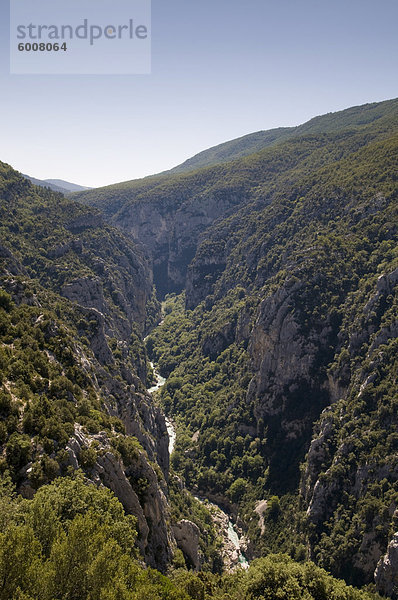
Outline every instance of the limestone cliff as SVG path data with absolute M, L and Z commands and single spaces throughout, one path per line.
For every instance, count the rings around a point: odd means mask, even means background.
M 395 411 L 390 405 L 394 392 L 394 381 L 388 376 L 396 354 L 393 349 L 397 336 L 396 320 L 391 320 L 392 311 L 386 310 L 396 292 L 398 273 L 397 269 L 380 275 L 373 288 L 360 298 L 360 308 L 344 342 L 345 348 L 328 376 L 342 393 L 336 404 L 323 412 L 315 430 L 306 460 L 301 483 L 301 496 L 308 520 L 313 526 L 310 537 L 311 557 L 317 560 L 321 551 L 318 545 L 323 534 L 323 545 L 335 539 L 345 503 L 345 515 L 356 515 L 351 527 L 351 542 L 349 550 L 341 548 L 334 553 L 334 562 L 324 563 L 328 568 L 331 564 L 337 573 L 344 576 L 350 568 L 353 581 L 372 581 L 374 571 L 379 591 L 390 595 L 393 588 L 394 570 L 391 565 L 394 560 L 395 537 L 390 541 L 391 532 L 396 526 L 397 500 L 394 485 L 398 478 L 398 461 L 392 441 L 395 437 L 397 422 Z M 381 427 L 383 431 L 383 443 L 376 444 Z M 385 390 L 391 390 L 391 400 Z M 348 372 L 350 384 L 346 385 Z
M 380 560 L 375 571 L 375 580 L 378 591 L 382 594 L 390 597 L 395 600 L 397 598 L 398 586 L 398 533 L 395 533 L 388 546 L 386 553 Z
M 136 516 L 138 523 L 138 545 L 147 563 L 164 571 L 172 558 L 172 547 L 175 543 L 167 524 L 170 518 L 166 495 L 167 491 L 165 480 L 157 475 L 145 452 L 138 450 L 128 466 L 124 465 L 123 460 L 115 453 L 105 433 L 89 436 L 85 434 L 80 427 L 76 425 L 73 437 L 69 440 L 66 449 L 69 455 L 69 462 L 73 468 L 77 469 L 83 464 L 88 477 L 97 485 L 104 485 L 112 490 L 122 503 L 127 513 Z M 89 448 L 95 448 L 96 457 L 91 464 L 87 465 L 84 461 L 84 452 Z
M 1 192 L 13 202 L 2 202 L 4 240 L 0 246 L 1 293 L 8 311 L 15 312 L 23 322 L 17 329 L 7 316 L 1 333 L 7 359 L 2 361 L 1 393 L 10 399 L 7 408 L 12 414 L 9 428 L 0 440 L 0 450 L 3 455 L 10 436 L 16 440 L 16 457 L 10 464 L 17 489 L 26 496 L 31 496 L 39 486 L 80 467 L 96 485 L 105 485 L 114 491 L 128 512 L 138 518 L 139 546 L 147 563 L 162 570 L 169 564 L 175 543 L 170 527 L 167 499 L 167 482 L 169 474 L 168 435 L 164 416 L 146 391 L 146 354 L 142 338 L 158 317 L 159 305 L 153 296 L 152 273 L 142 250 L 114 228 L 105 225 L 101 215 L 43 189 L 35 188 L 11 169 L 5 166 L 7 175 Z M 20 365 L 24 383 L 12 374 L 13 363 Z M 33 213 L 37 226 L 32 234 L 31 219 Z M 18 443 L 24 444 L 24 454 L 20 454 Z
M 150 197 L 143 200 L 134 201 L 125 205 L 112 219 L 113 223 L 145 246 L 153 262 L 154 281 L 160 294 L 171 292 L 181 291 L 185 286 L 188 267 L 195 255 L 201 235 L 219 218 L 227 215 L 229 210 L 242 200 L 236 192 L 228 193 L 224 191 L 211 191 L 205 194 L 197 193 L 195 189 L 189 189 L 176 196 L 156 198 L 152 202 Z M 215 265 L 219 258 L 215 258 Z M 214 266 L 209 269 L 214 271 Z
M 329 356 L 328 349 L 331 342 L 332 329 L 327 320 L 322 323 L 313 322 L 305 331 L 302 325 L 303 318 L 296 308 L 298 295 L 303 291 L 304 283 L 298 279 L 293 277 L 261 302 L 250 338 L 248 349 L 252 360 L 252 367 L 255 374 L 250 383 L 247 394 L 247 401 L 253 403 L 256 421 L 266 423 L 268 427 L 273 456 L 271 460 L 271 478 L 274 464 L 290 473 L 292 487 L 298 483 L 293 473 L 298 470 L 298 463 L 303 457 L 303 452 L 311 437 L 313 423 L 324 407 L 330 403 L 330 396 L 326 371 L 321 367 L 327 363 Z

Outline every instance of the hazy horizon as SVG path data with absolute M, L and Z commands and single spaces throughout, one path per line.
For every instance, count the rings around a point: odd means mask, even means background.
M 63 179 L 83 186 L 94 187 L 140 178 L 170 169 L 205 149 L 256 131 L 299 125 L 316 116 L 368 103 L 397 98 L 396 66 L 398 55 L 396 28 L 398 6 L 395 0 L 381 0 L 377 5 L 371 0 L 354 0 L 348 5 L 341 0 L 332 4 L 306 0 L 299 5 L 291 0 L 276 3 L 253 0 L 248 4 L 221 0 L 215 5 L 206 0 L 199 5 L 176 0 L 168 4 L 153 0 L 152 19 L 152 75 L 62 76 L 9 75 L 8 24 L 8 6 L 1 5 L 1 30 L 2 50 L 0 80 L 3 117 L 0 158 L 18 170 L 38 179 Z
M 119 183 L 126 182 L 131 180 L 142 179 L 156 175 L 180 165 L 184 163 L 185 161 L 202 152 L 210 149 L 220 144 L 252 134 L 262 131 L 268 131 L 263 129 L 247 133 L 237 138 L 230 138 L 222 141 L 212 146 L 206 146 L 194 154 L 196 155 L 189 155 L 182 159 L 178 164 L 174 164 L 156 172 L 146 174 L 139 177 L 115 181 L 98 186 L 85 186 L 92 188 L 110 186 Z M 25 175 L 45 181 L 53 180 L 53 182 L 59 181 L 60 182 L 64 181 L 66 182 L 84 186 L 79 182 L 69 180 L 61 176 L 51 176 L 40 178 L 38 178 L 30 173 L 25 173 Z M 357 106 L 362 106 L 360 105 L 354 105 L 345 107 L 336 111 L 327 111 L 327 113 L 323 113 L 318 115 L 314 115 L 306 121 L 294 124 L 295 125 L 282 125 L 278 126 L 282 128 L 287 127 L 293 127 L 301 125 L 312 119 L 325 114 L 337 112 Z M 369 104 L 382 102 L 396 99 L 394 98 L 386 98 L 381 100 L 375 100 L 371 102 L 366 102 L 363 104 Z M 11 165 L 14 169 L 19 170 L 15 165 Z

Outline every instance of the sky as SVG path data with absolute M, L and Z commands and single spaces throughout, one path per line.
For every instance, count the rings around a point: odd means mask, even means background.
M 166 170 L 207 148 L 254 131 L 301 124 L 314 116 L 360 104 L 398 97 L 398 0 L 152 0 L 152 73 L 147 75 L 9 75 L 9 1 L 0 0 L 0 107 L 1 111 L 0 160 L 27 174 L 41 179 L 58 178 L 93 187 L 134 179 Z

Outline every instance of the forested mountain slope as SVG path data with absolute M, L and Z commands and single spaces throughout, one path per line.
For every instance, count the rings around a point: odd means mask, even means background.
M 147 364 L 142 339 L 145 330 L 156 317 L 159 304 L 152 297 L 151 274 L 142 253 L 119 232 L 104 224 L 100 215 L 47 190 L 35 187 L 8 166 L 0 163 L 1 228 L 0 264 L 1 272 L 0 340 L 1 406 L 0 441 L 2 450 L 1 471 L 8 468 L 19 492 L 28 498 L 39 487 L 60 475 L 65 475 L 80 467 L 93 482 L 102 482 L 116 493 L 127 511 L 138 518 L 139 546 L 149 564 L 165 568 L 171 557 L 171 539 L 167 522 L 169 508 L 165 498 L 168 473 L 168 440 L 164 418 L 146 394 Z
M 7 165 L 0 164 L 1 257 L 0 336 L 2 473 L 8 470 L 18 491 L 29 499 L 21 504 L 6 476 L 1 488 L 7 523 L 5 542 L 29 549 L 24 565 L 35 561 L 50 582 L 41 595 L 16 575 L 12 581 L 19 599 L 57 597 L 56 549 L 66 556 L 80 530 L 89 541 L 76 589 L 88 589 L 104 555 L 121 559 L 108 572 L 121 598 L 209 598 L 355 599 L 372 597 L 374 583 L 380 592 L 396 598 L 398 527 L 397 403 L 398 271 L 398 100 L 315 118 L 290 137 L 246 157 L 182 174 L 165 174 L 74 196 L 95 208 L 87 208 L 28 183 Z M 225 506 L 248 536 L 248 558 L 263 557 L 245 573 L 225 577 L 203 572 L 196 575 L 177 568 L 190 563 L 176 552 L 171 523 L 199 509 L 184 488 L 184 482 L 191 491 Z M 161 393 L 162 407 L 176 425 L 178 434 L 170 478 L 164 416 L 144 391 L 148 377 L 146 352 L 168 380 Z M 138 523 L 128 522 L 106 494 L 95 498 L 99 509 L 86 514 L 92 500 L 85 487 L 91 481 L 114 490 L 127 513 L 136 517 Z M 215 533 L 200 515 L 201 544 L 207 539 L 211 549 L 203 568 L 217 571 Z M 172 564 L 171 581 L 142 569 L 131 549 L 132 540 L 148 564 L 164 569 Z M 55 500 L 52 535 L 39 530 L 37 514 Z M 81 498 L 81 514 L 65 514 L 58 496 L 73 493 Z M 369 592 L 359 592 L 328 576 L 320 567 L 353 585 L 369 585 Z M 116 598 L 101 577 L 96 598 Z M 153 296 L 152 281 L 163 301 L 163 322 L 154 329 L 160 318 L 159 301 Z M 78 466 L 85 472 L 86 480 L 68 478 Z M 296 562 L 272 553 L 287 552 Z M 106 538 L 103 555 L 97 551 Z
M 232 161 L 260 151 L 267 147 L 271 146 L 281 140 L 289 139 L 295 129 L 286 127 L 252 133 L 205 150 L 190 158 L 183 163 L 164 173 L 164 174 L 183 173 Z
M 149 348 L 169 379 L 164 395 L 166 411 L 180 418 L 189 435 L 181 436 L 173 462 L 193 486 L 213 495 L 226 493 L 228 499 L 240 502 L 250 521 L 250 503 L 268 493 L 294 493 L 299 483 L 299 463 L 304 460 L 301 488 L 301 508 L 308 511 L 308 519 L 298 522 L 295 534 L 308 535 L 314 558 L 337 574 L 357 583 L 373 580 L 373 572 L 393 530 L 397 488 L 394 448 L 386 440 L 393 440 L 397 425 L 394 415 L 396 411 L 397 264 L 397 215 L 396 162 L 398 138 L 395 134 L 390 140 L 362 150 L 338 169 L 323 169 L 293 188 L 291 195 L 278 195 L 258 214 L 251 208 L 212 228 L 189 269 L 195 297 L 205 299 L 190 312 L 177 305 L 150 342 Z M 306 460 L 314 423 L 325 408 Z M 224 267 L 217 272 L 210 270 L 215 262 Z
M 105 188 L 78 198 L 101 207 L 106 206 L 109 219 L 144 244 L 154 261 L 154 279 L 161 293 L 185 290 L 185 297 L 167 299 L 165 322 L 148 339 L 148 350 L 169 380 L 163 392 L 164 409 L 178 421 L 180 431 L 172 463 L 191 488 L 239 511 L 251 534 L 254 555 L 281 548 L 299 556 L 308 547 L 311 558 L 335 574 L 359 585 L 373 581 L 375 568 L 379 590 L 394 594 L 394 549 L 391 545 L 388 559 L 379 564 L 397 527 L 394 512 L 398 505 L 395 453 L 396 412 L 397 232 L 398 101 L 391 101 L 319 117 L 301 127 L 300 134 L 246 158 L 188 173 Z M 276 508 L 262 517 L 252 510 L 263 498 Z
M 388 108 L 386 103 L 375 103 L 356 107 L 314 118 L 301 126 L 280 128 L 257 132 L 232 140 L 209 149 L 205 150 L 165 173 L 182 173 L 205 167 L 228 162 L 260 151 L 279 142 L 308 133 L 312 134 L 329 132 L 330 133 L 345 127 L 355 127 L 370 123 L 382 117 L 386 111 L 393 108 L 393 102 Z
M 207 558 L 202 567 L 210 569 L 209 552 L 216 536 L 207 511 L 184 490 L 180 481 L 173 476 L 175 504 L 169 500 L 168 440 L 164 417 L 146 393 L 146 355 L 141 341 L 145 331 L 159 318 L 158 302 L 152 297 L 151 275 L 142 253 L 119 232 L 104 224 L 99 215 L 47 190 L 34 187 L 3 162 L 0 166 L 1 231 L 0 266 L 0 600 L 49 600 L 65 598 L 72 600 L 137 600 L 255 599 L 260 593 L 285 598 L 326 600 L 332 595 L 338 600 L 375 600 L 377 595 L 352 589 L 309 562 L 300 565 L 283 555 L 273 556 L 236 575 L 187 572 L 181 550 L 177 550 L 172 525 L 187 513 L 197 522 Z M 143 561 L 169 572 L 169 578 L 143 565 Z
M 153 259 L 155 283 L 161 294 L 172 291 L 180 291 L 185 287 L 186 271 L 196 252 L 200 237 L 216 221 L 234 214 L 243 206 L 255 201 L 262 206 L 275 189 L 281 192 L 299 178 L 309 174 L 324 165 L 335 163 L 345 156 L 349 156 L 372 141 L 386 138 L 397 125 L 397 101 L 389 101 L 384 103 L 369 105 L 314 119 L 300 128 L 301 134 L 251 156 L 224 164 L 178 175 L 162 175 L 112 186 L 74 195 L 78 201 L 98 207 L 111 222 L 126 231 L 148 248 Z M 219 268 L 215 263 L 214 270 Z

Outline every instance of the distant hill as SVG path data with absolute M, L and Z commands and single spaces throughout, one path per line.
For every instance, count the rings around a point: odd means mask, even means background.
M 398 100 L 390 100 L 385 102 L 368 104 L 315 118 L 296 128 L 283 128 L 249 135 L 209 150 L 189 160 L 178 168 L 187 168 L 187 172 L 171 172 L 76 193 L 72 197 L 80 203 L 98 208 L 114 224 L 128 230 L 133 236 L 142 239 L 142 232 L 138 231 L 140 219 L 125 218 L 130 211 L 136 212 L 142 206 L 148 211 L 148 223 L 150 244 L 161 238 L 159 258 L 163 265 L 164 276 L 176 278 L 174 268 L 164 268 L 169 260 L 169 241 L 163 239 L 168 230 L 171 236 L 170 222 L 165 230 L 159 230 L 153 221 L 154 233 L 150 225 L 154 209 L 170 206 L 170 215 L 180 207 L 196 204 L 209 215 L 200 217 L 205 222 L 200 226 L 196 223 L 194 237 L 187 235 L 187 242 L 192 248 L 190 253 L 186 251 L 185 245 L 180 247 L 177 258 L 178 263 L 182 254 L 185 267 L 191 260 L 197 237 L 213 220 L 232 210 L 232 206 L 246 202 L 251 194 L 260 184 L 278 180 L 286 170 L 287 180 L 291 179 L 290 169 L 303 160 L 309 161 L 308 168 L 341 158 L 346 150 L 339 150 L 340 143 L 345 147 L 345 140 L 350 137 L 354 140 L 352 148 L 357 148 L 373 139 L 386 137 L 394 127 L 397 119 Z M 231 159 L 238 152 L 245 152 L 262 143 L 269 145 L 260 151 L 222 163 L 228 154 Z M 214 165 L 195 169 L 193 165 L 198 164 L 199 156 L 201 161 L 214 161 Z M 214 211 L 204 206 L 205 199 L 215 205 Z M 180 289 L 185 276 L 185 272 L 178 276 Z M 333 135 L 336 153 L 330 153 Z M 165 291 L 176 291 L 168 283 Z M 322 157 L 320 150 L 321 145 L 325 149 Z M 188 171 L 188 162 L 193 169 Z M 161 247 L 164 241 L 166 251 Z
M 67 195 L 76 192 L 81 192 L 86 191 L 92 189 L 87 187 L 82 186 L 58 179 L 52 179 L 40 180 L 25 174 L 22 174 L 23 176 L 34 184 L 40 187 L 45 187 L 49 188 L 53 191 Z
M 59 179 L 46 179 L 45 182 L 51 185 L 54 185 L 67 190 L 69 192 L 78 192 L 88 190 L 93 188 L 78 185 L 70 182 Z
M 297 128 L 294 127 L 290 128 L 280 128 L 252 133 L 236 139 L 226 142 L 203 151 L 187 160 L 183 163 L 165 172 L 165 174 L 174 174 L 183 173 L 205 167 L 225 163 L 238 158 L 242 158 L 249 155 L 260 151 L 267 147 L 271 146 L 280 141 L 289 138 L 294 133 Z
M 357 133 L 376 135 L 385 135 L 395 122 L 398 103 L 397 99 L 376 103 L 372 103 L 317 117 L 297 127 L 277 129 L 254 133 L 225 143 L 200 153 L 170 171 L 141 179 L 127 181 L 112 185 L 79 192 L 74 195 L 74 199 L 84 204 L 98 208 L 116 224 L 118 219 L 117 213 L 132 203 L 145 202 L 155 197 L 162 202 L 166 199 L 180 203 L 186 195 L 190 197 L 221 180 L 236 179 L 237 173 L 241 172 L 246 180 L 255 185 L 267 171 L 266 165 L 273 148 L 280 148 L 283 156 L 282 145 L 291 142 L 299 145 L 303 137 L 339 134 L 350 135 Z M 253 179 L 252 168 L 257 169 L 258 173 Z
M 165 172 L 164 174 L 172 174 L 183 173 L 205 167 L 224 163 L 256 153 L 264 149 L 289 139 L 307 134 L 326 133 L 331 133 L 346 127 L 351 128 L 369 124 L 384 116 L 386 110 L 392 109 L 393 101 L 378 103 L 371 103 L 316 117 L 300 126 L 292 127 L 284 127 L 252 133 L 207 149 L 190 158 L 181 164 Z

